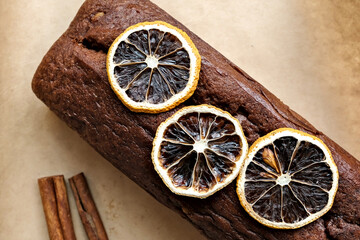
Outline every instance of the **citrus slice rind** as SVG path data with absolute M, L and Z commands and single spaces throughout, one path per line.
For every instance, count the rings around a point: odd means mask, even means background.
M 166 185 L 175 194 L 199 198 L 206 198 L 227 185 L 235 179 L 239 172 L 242 162 L 246 156 L 248 148 L 247 142 L 240 124 L 238 120 L 225 111 L 209 105 L 200 105 L 194 106 L 184 107 L 166 120 L 158 127 L 153 143 L 152 158 L 155 169 Z
M 237 193 L 241 204 L 248 213 L 255 219 L 262 224 L 272 228 L 281 229 L 296 229 L 314 221 L 324 215 L 332 206 L 338 186 L 338 181 L 339 177 L 337 167 L 327 146 L 318 138 L 297 130 L 286 128 L 281 128 L 270 133 L 260 138 L 250 147 L 249 152 L 241 168 L 237 182 Z
M 145 22 L 139 23 L 128 28 L 120 35 L 115 40 L 108 51 L 106 64 L 109 81 L 113 90 L 121 101 L 131 110 L 137 112 L 157 113 L 167 111 L 188 99 L 195 91 L 198 81 L 201 63 L 201 57 L 193 42 L 185 32 L 167 23 L 159 21 L 153 22 Z

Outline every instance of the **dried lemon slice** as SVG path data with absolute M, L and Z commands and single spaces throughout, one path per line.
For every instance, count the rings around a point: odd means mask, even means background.
M 261 223 L 269 227 L 281 229 L 293 229 L 301 227 L 317 219 L 326 213 L 332 206 L 338 185 L 338 171 L 335 163 L 328 148 L 320 139 L 305 133 L 293 129 L 283 128 L 270 133 L 264 137 L 260 138 L 250 147 L 248 155 L 241 169 L 237 184 L 237 191 L 241 204 L 250 215 Z
M 221 110 L 215 107 L 207 105 L 194 106 L 186 107 L 180 110 L 161 124 L 157 130 L 156 136 L 153 142 L 152 160 L 156 170 L 164 182 L 174 193 L 193 197 L 204 198 L 210 195 L 229 184 L 238 174 L 240 166 L 245 158 L 248 148 L 247 142 L 241 126 L 239 122 L 227 112 Z
M 195 46 L 187 34 L 179 29 L 164 22 L 158 21 L 153 22 L 145 22 L 137 24 L 128 28 L 114 41 L 109 50 L 107 56 L 107 71 L 109 80 L 112 88 L 122 102 L 131 110 L 137 112 L 157 113 L 169 110 L 188 99 L 192 95 L 196 88 L 199 76 L 201 62 L 201 58 Z

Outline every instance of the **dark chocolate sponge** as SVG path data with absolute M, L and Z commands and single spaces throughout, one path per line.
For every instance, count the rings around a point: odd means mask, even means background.
M 161 9 L 147 0 L 86 0 L 68 29 L 52 47 L 42 61 L 35 74 L 32 84 L 33 91 L 45 104 L 111 163 L 162 203 L 180 214 L 195 225 L 210 239 L 297 239 L 301 240 L 338 239 L 360 239 L 360 162 L 301 117 L 290 109 L 271 93 L 214 49 Z M 177 110 L 186 105 L 203 104 L 210 104 L 226 110 L 240 120 L 250 145 L 260 136 L 280 127 L 290 127 L 310 133 L 322 139 L 329 146 L 340 173 L 339 187 L 333 208 L 320 219 L 302 228 L 295 230 L 274 230 L 261 225 L 251 218 L 241 207 L 235 191 L 235 181 L 227 187 L 205 200 L 178 196 L 170 192 L 154 170 L 151 160 L 152 141 L 158 125 Z M 202 57 L 202 65 L 198 87 L 194 94 L 189 100 L 169 112 L 153 115 L 130 112 L 118 99 L 109 85 L 105 67 L 106 53 L 113 40 L 128 27 L 139 22 L 156 20 L 165 21 L 187 32 L 197 47 Z

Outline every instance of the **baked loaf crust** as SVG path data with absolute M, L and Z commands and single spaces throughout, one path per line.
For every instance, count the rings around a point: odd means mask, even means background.
M 179 213 L 198 228 L 210 239 L 315 239 L 360 239 L 360 164 L 357 160 L 300 116 L 291 110 L 271 93 L 214 49 L 161 9 L 147 0 L 86 0 L 68 29 L 52 47 L 42 61 L 35 74 L 32 84 L 33 91 L 42 101 L 104 157 L 163 204 Z M 329 147 L 337 164 L 340 174 L 339 189 L 332 209 L 320 219 L 302 228 L 295 230 L 274 230 L 261 225 L 251 218 L 242 208 L 236 195 L 235 181 L 222 190 L 204 200 L 185 197 L 175 195 L 168 189 L 154 170 L 151 160 L 152 141 L 159 124 L 176 111 L 185 106 L 204 103 L 211 104 L 227 111 L 240 120 L 250 145 L 259 137 L 277 128 L 288 127 L 305 131 L 322 139 Z M 187 32 L 199 50 L 202 57 L 202 65 L 198 87 L 193 96 L 187 101 L 169 112 L 153 115 L 130 112 L 118 99 L 112 90 L 108 82 L 105 63 L 107 51 L 113 40 L 128 27 L 139 22 L 156 20 L 165 21 Z

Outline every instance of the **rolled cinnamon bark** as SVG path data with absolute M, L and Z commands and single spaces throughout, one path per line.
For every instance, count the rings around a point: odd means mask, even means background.
M 38 183 L 44 211 L 48 229 L 49 237 L 52 240 L 76 240 L 73 224 L 71 216 L 66 187 L 63 174 L 55 176 L 45 177 L 38 179 Z
M 214 49 L 161 9 L 147 0 L 87 0 L 81 8 L 69 28 L 51 48 L 36 71 L 32 84 L 34 93 L 72 128 L 77 132 L 104 157 L 163 204 L 177 212 L 196 226 L 210 239 L 317 239 L 360 239 L 360 163 L 343 149 L 286 106 L 280 100 Z M 208 198 L 203 200 L 174 195 L 164 184 L 153 168 L 151 157 L 152 141 L 159 124 L 176 111 L 185 106 L 204 103 L 210 104 L 228 111 L 240 121 L 250 144 L 264 134 L 281 127 L 295 128 L 312 134 L 322 139 L 329 147 L 338 166 L 340 174 L 339 188 L 333 208 L 320 219 L 302 228 L 295 230 L 275 230 L 263 226 L 254 220 L 242 209 L 236 195 L 234 182 L 227 187 Z M 154 115 L 131 112 L 119 101 L 109 86 L 105 65 L 106 53 L 113 40 L 128 27 L 139 22 L 161 20 L 169 23 L 187 32 L 199 50 L 202 57 L 202 65 L 198 87 L 193 96 L 187 101 L 169 112 Z
M 96 206 L 89 188 L 85 177 L 83 173 L 80 173 L 68 179 L 75 199 L 75 200 L 78 211 L 79 214 L 89 240 L 108 240 L 107 234 L 106 232 L 99 213 Z

